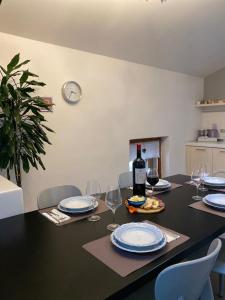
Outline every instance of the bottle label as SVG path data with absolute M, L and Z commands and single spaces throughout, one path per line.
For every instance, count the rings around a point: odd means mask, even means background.
M 135 168 L 135 184 L 144 184 L 146 180 L 146 172 L 145 168 Z

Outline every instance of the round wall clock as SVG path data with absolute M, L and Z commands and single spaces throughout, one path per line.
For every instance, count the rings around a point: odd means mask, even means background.
M 82 96 L 82 91 L 80 86 L 77 82 L 73 81 L 69 81 L 65 82 L 62 88 L 62 93 L 64 100 L 65 100 L 70 103 L 75 103 L 81 100 Z

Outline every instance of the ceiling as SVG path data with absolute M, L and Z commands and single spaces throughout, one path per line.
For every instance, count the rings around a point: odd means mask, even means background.
M 0 9 L 0 31 L 33 39 L 100 54 L 143 64 L 203 77 L 225 67 L 225 0 L 168 0 L 162 4 L 160 0 L 40 0 L 3 0 Z

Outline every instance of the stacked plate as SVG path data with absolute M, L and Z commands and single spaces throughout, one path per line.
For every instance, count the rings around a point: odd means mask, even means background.
M 98 206 L 98 201 L 94 202 L 95 199 L 94 197 L 90 196 L 77 196 L 73 197 L 67 198 L 61 201 L 58 206 L 58 209 L 64 212 L 76 214 L 77 213 L 83 213 L 88 212 L 92 210 Z
M 209 186 L 216 187 L 221 187 L 225 186 L 225 178 L 217 177 L 205 177 L 204 180 L 204 184 Z
M 171 183 L 166 180 L 160 179 L 159 178 L 159 182 L 155 185 L 154 189 L 156 190 L 160 190 L 169 189 L 171 187 Z M 146 187 L 150 188 L 151 187 L 147 181 L 146 183 Z
M 119 248 L 128 252 L 141 253 L 153 252 L 158 250 L 162 248 L 166 245 L 166 238 L 163 232 L 157 227 L 153 225 L 146 223 L 141 222 L 141 223 L 135 222 L 124 224 L 117 228 L 111 235 L 111 240 L 114 245 Z
M 203 202 L 207 205 L 215 209 L 224 210 L 225 210 L 225 194 L 210 194 L 203 198 Z

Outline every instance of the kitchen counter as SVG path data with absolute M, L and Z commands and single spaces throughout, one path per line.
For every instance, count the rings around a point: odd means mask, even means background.
M 192 142 L 186 143 L 186 146 L 201 147 L 216 148 L 220 148 L 225 149 L 225 142 L 199 142 L 196 141 Z
M 6 218 L 12 216 L 23 213 L 24 212 L 23 199 L 23 193 L 22 189 L 12 182 L 8 180 L 4 177 L 0 175 L 0 219 Z

